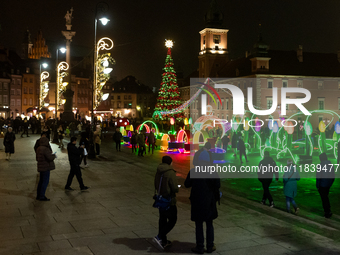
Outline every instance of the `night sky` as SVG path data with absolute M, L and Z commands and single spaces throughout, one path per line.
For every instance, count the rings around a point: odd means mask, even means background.
M 107 36 L 114 40 L 115 46 L 111 52 L 117 63 L 113 73 L 119 80 L 128 75 L 133 75 L 143 83 L 151 87 L 159 85 L 167 51 L 164 45 L 164 39 L 171 39 L 175 41 L 172 52 L 176 71 L 181 68 L 185 77 L 198 68 L 199 33 L 204 27 L 204 15 L 210 4 L 211 0 L 174 0 L 170 1 L 160 0 L 120 0 L 108 1 L 109 7 L 108 16 L 111 21 L 105 27 L 98 25 L 98 37 Z M 303 45 L 304 51 L 321 52 L 337 52 L 340 48 L 340 1 L 334 0 L 323 1 L 309 0 L 258 0 L 226 1 L 218 0 L 218 4 L 224 15 L 224 27 L 229 29 L 228 38 L 228 48 L 232 59 L 244 56 L 245 50 L 251 50 L 257 39 L 259 22 L 261 22 L 263 39 L 272 49 L 283 50 L 295 50 L 299 44 Z M 2 0 L 0 4 L 0 45 L 10 48 L 20 49 L 25 30 L 29 29 L 34 40 L 40 27 L 45 39 L 52 44 L 65 45 L 61 30 L 65 30 L 65 16 L 67 9 L 74 8 L 72 24 L 76 33 L 72 45 L 83 46 L 82 55 L 91 54 L 94 38 L 94 16 L 96 4 L 101 1 L 91 0 Z M 50 46 L 49 50 L 54 58 L 55 49 Z

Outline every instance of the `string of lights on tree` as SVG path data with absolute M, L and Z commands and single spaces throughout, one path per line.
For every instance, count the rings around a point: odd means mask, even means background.
M 165 45 L 168 49 L 168 50 L 165 62 L 165 67 L 163 68 L 164 72 L 162 76 L 162 81 L 158 96 L 154 114 L 153 115 L 154 119 L 168 119 L 173 116 L 177 121 L 182 121 L 185 117 L 182 110 L 174 113 L 169 113 L 169 111 L 176 109 L 181 106 L 182 103 L 180 99 L 180 95 L 177 82 L 176 73 L 173 66 L 174 65 L 173 60 L 171 56 L 171 49 L 174 43 L 170 40 L 166 40 Z

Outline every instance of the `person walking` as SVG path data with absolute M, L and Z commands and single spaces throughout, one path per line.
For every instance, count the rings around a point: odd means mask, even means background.
M 324 210 L 324 217 L 329 219 L 332 215 L 330 203 L 328 195 L 329 195 L 329 191 L 334 182 L 335 178 L 335 174 L 333 165 L 332 165 L 331 161 L 328 160 L 326 153 L 323 153 L 319 155 L 320 163 L 320 171 L 317 171 L 316 176 L 316 186 L 320 195 L 322 201 L 322 205 Z
M 12 127 L 8 127 L 8 129 L 4 137 L 3 144 L 5 148 L 6 158 L 6 160 L 10 160 L 11 156 L 11 154 L 14 154 L 14 142 L 16 138 L 14 133 Z
M 95 147 L 95 151 L 97 159 L 98 158 L 100 154 L 101 137 L 101 130 L 100 125 L 97 125 L 96 128 L 96 132 L 95 130 L 93 134 L 94 138 L 93 136 Z
M 242 156 L 243 154 L 246 160 L 246 162 L 250 162 L 247 160 L 246 149 L 245 144 L 242 138 L 242 136 L 240 136 L 239 139 L 239 146 L 240 160 L 241 164 L 243 163 L 242 160 Z
M 287 162 L 288 171 L 285 172 L 283 176 L 284 188 L 284 194 L 286 197 L 286 208 L 288 213 L 290 213 L 290 204 L 292 203 L 293 206 L 295 211 L 295 214 L 298 214 L 299 210 L 294 199 L 296 197 L 297 193 L 297 183 L 300 179 L 300 177 L 299 173 L 296 168 L 296 165 L 294 165 L 292 159 L 289 159 Z
M 203 175 L 198 178 L 193 178 L 192 174 L 195 172 L 195 169 L 191 169 L 186 178 L 184 184 L 186 188 L 191 188 L 190 198 L 191 206 L 191 220 L 195 222 L 196 243 L 196 247 L 192 248 L 192 252 L 199 254 L 203 254 L 204 252 L 211 253 L 216 250 L 214 243 L 214 235 L 213 220 L 218 217 L 217 207 L 216 204 L 220 197 L 219 187 L 220 189 L 220 180 L 215 172 L 211 176 L 209 172 L 201 173 Z M 210 154 L 206 151 L 202 151 L 199 155 L 197 160 L 195 166 L 207 166 L 211 165 Z M 206 223 L 206 251 L 204 247 L 203 221 Z
M 67 182 L 65 186 L 65 190 L 70 190 L 70 191 L 74 190 L 71 186 L 74 175 L 76 175 L 77 180 L 79 184 L 80 188 L 81 191 L 85 191 L 89 189 L 89 187 L 85 186 L 83 182 L 82 175 L 80 167 L 82 150 L 86 146 L 82 145 L 78 148 L 76 146 L 77 138 L 75 137 L 71 137 L 70 143 L 68 143 L 67 149 L 68 153 L 68 157 L 70 165 L 70 172 L 68 176 Z
M 148 152 L 149 154 L 151 149 L 153 155 L 154 152 L 155 142 L 156 139 L 154 134 L 154 130 L 152 129 L 149 134 L 148 136 L 148 140 L 149 148 Z
M 230 141 L 229 137 L 226 133 L 222 138 L 221 140 L 223 145 L 223 148 L 226 152 L 227 154 L 228 145 Z
M 55 169 L 54 159 L 58 157 L 54 153 L 53 155 L 50 149 L 49 141 L 46 137 L 42 137 L 39 142 L 39 146 L 36 151 L 37 170 L 40 174 L 39 182 L 38 184 L 37 191 L 37 195 L 36 199 L 42 201 L 51 201 L 45 195 L 46 190 L 49 183 L 50 175 L 50 171 Z
M 176 176 L 176 172 L 173 168 L 172 163 L 172 158 L 168 156 L 163 156 L 161 164 L 157 167 L 157 171 L 155 177 L 154 183 L 155 189 L 161 196 L 168 199 L 171 198 L 170 206 L 167 210 L 159 209 L 159 229 L 158 236 L 154 237 L 154 241 L 158 244 L 161 249 L 163 249 L 171 245 L 171 242 L 167 238 L 167 234 L 172 230 L 175 225 L 177 221 L 177 217 L 176 194 L 179 190 Z
M 57 130 L 59 142 L 59 146 L 58 148 L 64 149 L 63 139 L 65 135 L 64 133 L 64 129 L 63 128 L 61 124 Z
M 274 202 L 269 190 L 269 187 L 272 181 L 274 175 L 275 173 L 276 181 L 278 181 L 279 176 L 278 172 L 274 170 L 276 166 L 276 162 L 270 156 L 270 155 L 269 151 L 265 151 L 263 160 L 260 161 L 258 169 L 258 179 L 261 183 L 263 188 L 263 195 L 262 199 L 261 204 L 265 205 L 266 204 L 266 200 L 268 199 L 270 207 L 274 207 Z
M 236 157 L 237 143 L 237 136 L 236 131 L 234 134 L 233 132 L 232 139 L 232 150 L 234 154 L 233 156 Z
M 23 121 L 23 133 L 21 135 L 22 138 L 24 134 L 28 135 L 26 136 L 29 137 L 28 132 L 28 127 L 29 123 L 27 119 L 27 117 L 25 117 Z
M 121 151 L 121 142 L 122 134 L 119 129 L 120 128 L 116 128 L 116 130 L 114 134 L 113 135 L 113 139 L 116 145 L 116 151 Z
M 139 146 L 138 155 L 139 156 L 144 157 L 143 155 L 145 151 L 145 133 L 144 131 L 140 131 L 140 132 L 137 136 L 137 142 Z
M 81 138 L 79 144 L 80 148 L 82 148 L 81 160 L 80 162 L 84 161 L 84 168 L 87 168 L 88 166 L 87 161 L 87 157 L 89 150 L 89 142 L 87 137 L 87 133 L 86 132 L 82 132 L 81 134 Z
M 135 153 L 137 150 L 137 145 L 136 147 L 137 143 L 137 132 L 135 131 L 134 130 L 131 137 L 132 153 Z

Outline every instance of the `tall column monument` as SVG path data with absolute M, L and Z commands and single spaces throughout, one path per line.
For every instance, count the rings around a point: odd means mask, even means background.
M 77 32 L 71 30 L 72 25 L 71 24 L 72 18 L 73 8 L 71 8 L 70 13 L 68 10 L 65 16 L 66 22 L 66 31 L 62 31 L 62 34 L 65 36 L 66 40 L 66 62 L 68 63 L 69 67 L 68 76 L 64 78 L 68 83 L 67 88 L 63 95 L 66 100 L 65 104 L 64 105 L 64 112 L 62 116 L 62 121 L 65 121 L 70 122 L 74 120 L 74 115 L 72 110 L 73 101 L 73 97 L 74 93 L 71 89 L 71 58 L 71 47 L 72 38 L 76 33 Z

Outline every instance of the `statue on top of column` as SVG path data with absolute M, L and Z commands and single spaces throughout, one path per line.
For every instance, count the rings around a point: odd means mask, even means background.
M 73 6 L 70 10 L 70 13 L 68 10 L 65 16 L 66 22 L 66 24 L 67 30 L 71 30 L 71 25 L 72 27 L 71 22 L 73 17 L 72 16 L 73 10 Z

